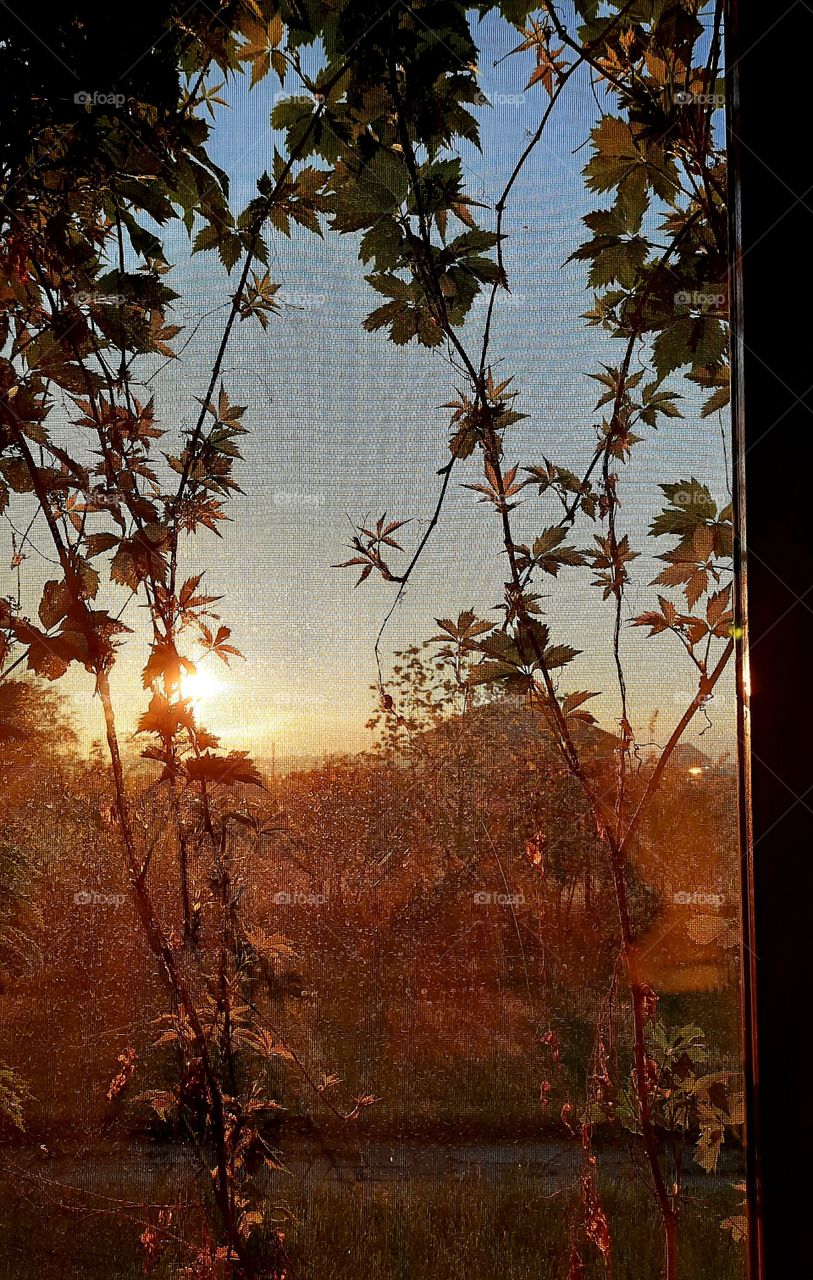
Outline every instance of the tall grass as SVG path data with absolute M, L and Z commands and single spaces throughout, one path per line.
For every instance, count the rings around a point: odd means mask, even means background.
M 297 1277 L 306 1280 L 478 1280 L 565 1280 L 571 1232 L 579 1217 L 578 1189 L 546 1194 L 535 1181 L 511 1174 L 498 1185 L 481 1178 L 447 1179 L 435 1183 L 338 1185 L 327 1181 L 293 1198 L 287 1205 L 294 1216 L 288 1235 Z M 613 1280 L 658 1280 L 662 1273 L 662 1234 L 646 1188 L 615 1178 L 601 1189 L 613 1236 Z M 731 1193 L 717 1187 L 687 1206 L 682 1228 L 681 1276 L 688 1280 L 743 1280 L 746 1271 L 742 1254 L 718 1224 L 731 1209 Z M 586 1245 L 582 1250 L 585 1280 L 607 1280 L 598 1251 Z
M 292 1262 L 290 1280 L 565 1280 L 573 1227 L 580 1221 L 577 1162 L 571 1184 L 554 1190 L 529 1173 L 510 1169 L 499 1176 L 443 1174 L 382 1182 L 340 1182 L 330 1175 L 276 1174 L 267 1201 L 268 1223 L 284 1231 Z M 178 1198 L 177 1179 L 155 1169 L 135 1178 L 132 1157 L 121 1164 L 122 1179 L 110 1178 L 109 1196 L 130 1199 L 134 1209 L 119 1216 L 111 1203 L 90 1195 L 83 1209 L 81 1195 L 66 1192 L 64 1179 L 76 1188 L 82 1180 L 61 1169 L 50 1189 L 27 1182 L 12 1186 L 4 1173 L 0 1190 L 0 1276 L 5 1280 L 132 1280 L 144 1276 L 144 1257 L 139 1247 L 138 1200 L 159 1204 Z M 662 1275 L 662 1235 L 646 1184 L 615 1168 L 600 1177 L 601 1194 L 613 1236 L 613 1280 L 659 1280 Z M 687 1197 L 681 1228 L 680 1280 L 745 1280 L 745 1257 L 718 1225 L 733 1210 L 738 1194 L 718 1179 L 695 1183 Z M 586 1244 L 581 1251 L 585 1263 L 584 1280 L 608 1280 L 598 1251 Z M 152 1273 L 153 1280 L 173 1280 L 183 1254 L 171 1247 Z

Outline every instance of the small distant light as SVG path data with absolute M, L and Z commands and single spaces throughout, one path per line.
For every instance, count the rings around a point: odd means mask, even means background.
M 697 777 L 701 776 L 703 772 L 703 768 L 699 766 L 693 766 L 688 769 L 688 774 L 693 777 Z

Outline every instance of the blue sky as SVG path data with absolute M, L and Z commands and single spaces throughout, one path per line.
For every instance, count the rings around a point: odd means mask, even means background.
M 362 332 L 361 321 L 380 300 L 364 282 L 355 236 L 318 238 L 295 227 L 291 240 L 273 236 L 269 269 L 288 300 L 265 334 L 253 320 L 238 325 L 223 367 L 229 398 L 247 406 L 244 460 L 236 472 L 246 496 L 236 500 L 223 543 L 203 534 L 189 550 L 189 573 L 208 565 L 207 580 L 249 661 L 219 672 L 224 687 L 206 708 L 207 719 L 231 746 L 307 754 L 365 745 L 363 725 L 373 707 L 374 641 L 393 589 L 372 578 L 356 591 L 352 573 L 329 568 L 346 554 L 350 518 L 413 518 L 405 537 L 411 546 L 434 507 L 438 467 L 447 460 L 448 411 L 440 407 L 454 396 L 457 377 L 442 355 Z M 566 88 L 545 135 L 517 183 L 504 223 L 511 294 L 501 296 L 492 345 L 495 375 L 514 378 L 525 420 L 506 439 L 506 463 L 528 465 L 547 457 L 578 472 L 592 455 L 597 387 L 586 373 L 620 360 L 620 345 L 586 326 L 579 316 L 590 304 L 584 265 L 565 261 L 583 236 L 580 216 L 595 204 L 580 175 L 589 154 L 586 141 L 600 111 L 585 75 L 577 74 Z M 384 652 L 434 633 L 433 619 L 470 606 L 486 617 L 499 598 L 504 567 L 495 517 L 459 484 L 478 480 L 476 460 L 457 469 L 442 520 L 386 633 Z M 657 484 L 695 474 L 725 501 L 724 441 L 729 425 L 698 417 L 699 400 L 688 399 L 684 417 L 652 432 L 623 478 L 621 524 L 642 556 L 632 567 L 630 614 L 651 606 L 656 554 L 667 547 L 644 542 L 647 524 L 660 505 Z M 158 418 L 171 429 L 194 421 L 234 285 L 212 254 L 191 256 L 181 224 L 169 228 L 167 256 L 177 264 L 168 280 L 180 295 L 172 319 L 187 326 L 185 354 L 153 379 Z M 492 65 L 516 43 L 516 33 L 492 15 L 483 25 L 480 76 L 493 107 L 481 109 L 482 153 L 469 146 L 463 156 L 469 194 L 492 207 L 547 100 L 540 85 L 524 92 L 532 64 L 527 53 Z M 555 639 L 585 651 L 563 677 L 563 687 L 610 690 L 592 706 L 610 728 L 617 714 L 609 642 L 611 609 L 588 584 L 588 572 L 570 570 L 557 585 L 547 579 L 549 621 Z M 280 84 L 270 77 L 249 93 L 246 78 L 227 85 L 228 110 L 218 109 L 211 150 L 231 177 L 234 206 L 242 209 L 281 142 L 268 120 Z M 654 706 L 662 707 L 662 736 L 695 690 L 674 638 L 645 639 L 642 630 L 625 630 L 624 643 L 634 724 L 643 730 Z M 140 641 L 119 665 L 117 688 L 124 722 L 132 725 L 140 703 L 138 674 L 145 655 Z M 721 750 L 733 736 L 735 705 L 730 684 L 715 703 L 706 746 Z M 528 490 L 516 516 L 517 534 L 528 538 L 559 517 Z M 81 674 L 70 681 L 84 715 L 93 716 Z M 484 309 L 475 308 L 463 336 L 474 338 L 482 327 Z M 592 540 L 593 527 L 584 521 L 572 539 L 582 547 Z M 493 212 L 478 211 L 484 225 L 493 226 Z

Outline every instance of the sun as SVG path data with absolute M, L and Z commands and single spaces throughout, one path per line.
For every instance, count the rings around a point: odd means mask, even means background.
M 181 678 L 181 689 L 183 696 L 190 699 L 194 705 L 200 707 L 210 702 L 224 691 L 224 685 L 213 673 L 202 667 L 198 667 L 194 673 L 183 674 Z

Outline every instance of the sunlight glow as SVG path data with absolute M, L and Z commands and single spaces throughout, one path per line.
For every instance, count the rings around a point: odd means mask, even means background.
M 224 685 L 214 674 L 202 667 L 198 667 L 194 674 L 184 674 L 181 679 L 181 689 L 184 697 L 189 698 L 195 706 L 201 707 L 209 703 L 224 691 Z

